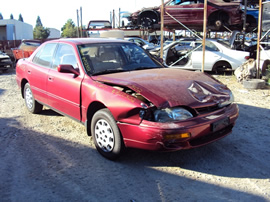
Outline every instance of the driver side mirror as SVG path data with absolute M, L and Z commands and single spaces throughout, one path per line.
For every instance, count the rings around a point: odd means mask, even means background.
M 74 69 L 72 65 L 66 65 L 66 64 L 64 65 L 62 64 L 57 67 L 57 71 L 63 73 L 71 73 L 75 75 L 75 76 L 79 76 L 80 75 L 79 70 L 80 69 Z

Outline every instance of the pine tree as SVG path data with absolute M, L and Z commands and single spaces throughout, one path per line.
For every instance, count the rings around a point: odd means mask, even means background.
M 43 27 L 40 17 L 38 16 L 36 21 L 36 25 L 33 31 L 34 39 L 47 39 L 50 34 L 50 30 L 47 28 Z
M 72 38 L 72 37 L 76 37 L 77 36 L 76 32 L 77 34 L 77 30 L 74 23 L 70 18 L 66 23 L 61 29 L 62 33 L 61 32 L 61 37 Z
M 38 16 L 36 22 L 36 26 L 42 26 L 43 28 L 43 25 L 41 21 L 40 16 Z
M 19 15 L 19 19 L 18 20 L 22 22 L 24 22 L 23 19 L 22 15 L 20 13 Z

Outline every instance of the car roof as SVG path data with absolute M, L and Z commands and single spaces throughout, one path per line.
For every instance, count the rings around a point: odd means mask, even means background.
M 132 43 L 130 42 L 125 40 L 112 38 L 61 38 L 59 39 L 48 41 L 48 43 L 56 42 L 58 43 L 63 42 L 78 45 L 84 44 L 99 43 L 120 43 L 118 42 L 125 43 Z

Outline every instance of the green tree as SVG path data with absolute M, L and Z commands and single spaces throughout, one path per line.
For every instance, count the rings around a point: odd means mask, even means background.
M 22 22 L 24 22 L 23 19 L 22 15 L 20 13 L 19 15 L 19 19 L 18 20 Z
M 43 28 L 43 25 L 41 21 L 40 16 L 38 16 L 36 22 L 36 26 L 42 26 Z
M 11 14 L 10 17 L 10 19 L 14 19 L 13 14 Z
M 72 37 L 76 37 L 77 35 L 77 28 L 76 28 L 74 23 L 70 18 L 61 29 L 62 33 L 61 32 L 61 37 L 72 38 Z
M 34 39 L 47 39 L 50 34 L 50 30 L 47 28 L 43 27 L 40 17 L 38 16 L 37 20 L 36 21 L 36 25 L 33 31 Z
M 1 12 L 0 15 L 0 20 L 3 20 L 3 17 Z

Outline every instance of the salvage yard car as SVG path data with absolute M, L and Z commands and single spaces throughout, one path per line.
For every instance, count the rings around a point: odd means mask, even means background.
M 147 41 L 139 37 L 125 37 L 124 39 L 128 41 L 132 42 L 145 49 L 146 50 L 150 50 L 156 48 L 156 46 L 154 44 Z
M 179 68 L 193 70 L 200 70 L 202 65 L 201 63 L 203 55 L 202 45 L 202 41 L 198 40 L 191 41 L 180 40 L 173 42 L 164 47 L 164 52 L 163 56 L 164 64 L 170 67 L 175 68 Z M 207 39 L 205 43 L 205 62 L 204 71 L 210 71 L 221 72 L 225 70 L 234 70 L 245 62 L 249 59 L 250 53 L 245 51 L 234 50 L 224 44 L 222 44 L 215 40 Z M 160 49 L 155 49 L 150 51 L 151 54 L 159 57 L 160 53 Z
M 38 40 L 22 40 L 22 41 L 18 48 L 13 48 L 12 51 L 14 57 L 16 61 L 22 58 L 28 58 L 34 51 L 34 50 L 38 48 L 42 42 Z
M 5 53 L 1 51 L 0 52 L 0 71 L 4 72 L 13 67 L 13 63 L 10 57 Z
M 238 107 L 233 101 L 233 96 L 230 90 L 224 85 L 210 76 L 200 72 L 192 72 L 184 70 L 172 69 L 164 67 L 143 49 L 135 44 L 124 40 L 108 39 L 97 39 L 86 38 L 82 39 L 60 39 L 47 42 L 42 45 L 27 59 L 22 59 L 18 61 L 16 69 L 16 81 L 19 86 L 27 108 L 32 113 L 40 113 L 44 105 L 85 125 L 88 135 L 92 135 L 95 146 L 99 153 L 105 157 L 112 160 L 117 158 L 123 153 L 125 148 L 136 148 L 149 150 L 170 151 L 193 148 L 207 144 L 228 135 L 232 130 L 238 116 Z
M 183 27 L 178 21 L 192 29 L 198 30 L 198 31 L 203 29 L 204 9 L 204 0 L 168 0 L 164 5 L 164 27 L 171 29 L 182 29 Z M 243 12 L 240 7 L 240 2 L 234 1 L 230 2 L 226 2 L 222 0 L 208 0 L 207 13 L 207 18 L 208 28 L 211 28 L 213 30 L 220 30 L 224 25 L 231 28 L 238 27 L 243 24 L 242 17 Z M 134 26 L 153 28 L 159 28 L 161 17 L 161 6 L 156 7 L 148 8 L 144 8 L 131 14 L 130 19 Z

